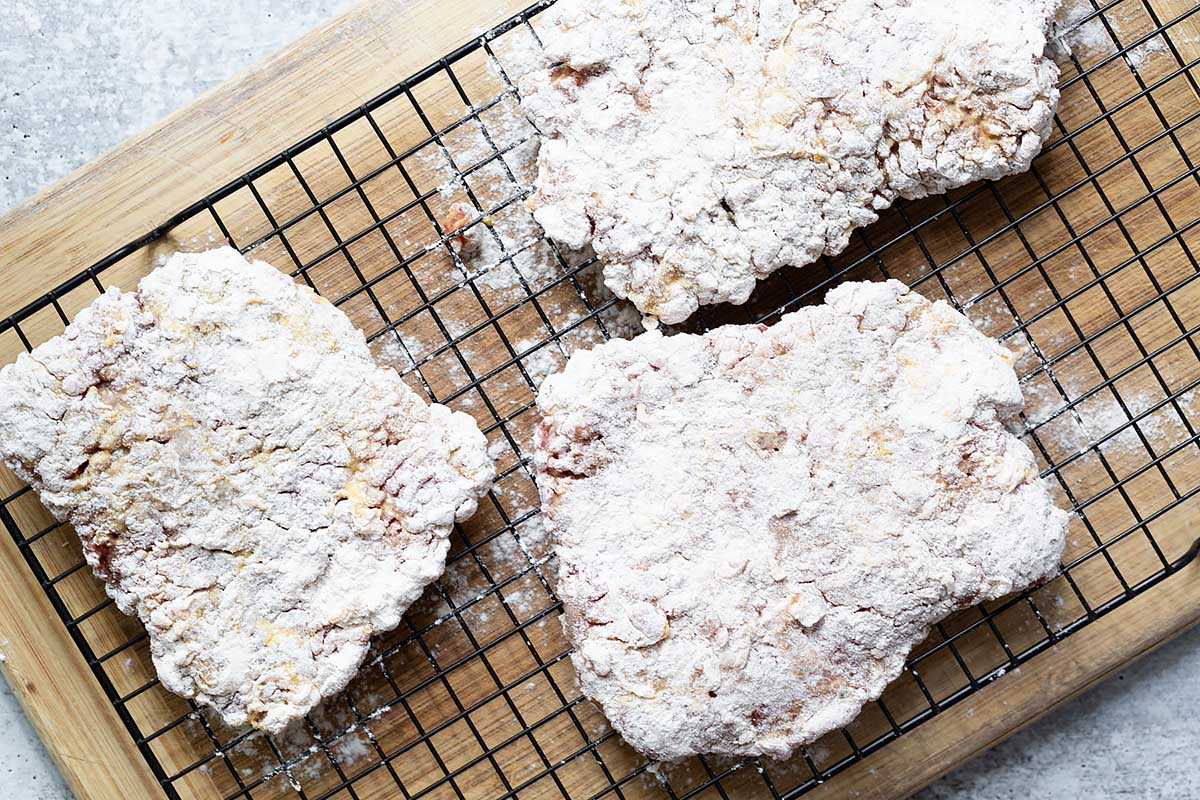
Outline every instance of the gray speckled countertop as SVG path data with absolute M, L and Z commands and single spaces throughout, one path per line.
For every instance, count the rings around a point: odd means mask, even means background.
M 0 212 L 295 38 L 348 4 L 337 0 L 244 0 L 235 4 L 213 0 L 0 0 L 0 193 Z M 1200 703 L 1200 630 L 1193 631 L 919 794 L 920 800 L 1006 800 L 1014 798 L 1192 798 L 1199 729 L 1193 711 Z M 17 800 L 58 800 L 71 797 L 4 682 L 0 678 L 0 796 Z

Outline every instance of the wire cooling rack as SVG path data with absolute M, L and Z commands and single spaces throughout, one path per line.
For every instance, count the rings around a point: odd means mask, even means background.
M 335 303 L 365 331 L 379 360 L 396 366 L 416 390 L 475 416 L 499 459 L 500 480 L 479 515 L 456 531 L 447 573 L 406 616 L 399 630 L 378 639 L 353 685 L 282 738 L 225 728 L 208 712 L 167 693 L 153 676 L 144 630 L 116 610 L 85 566 L 74 534 L 48 516 L 27 486 L 5 494 L 0 516 L 169 798 L 403 798 L 797 797 L 1172 574 L 1189 561 L 1200 486 L 1200 348 L 1200 269 L 1193 239 L 1199 221 L 1200 90 L 1192 73 L 1200 56 L 1193 9 L 1161 19 L 1149 3 L 1120 0 L 1071 10 L 1056 131 L 1028 174 L 897 207 L 858 235 L 845 255 L 770 277 L 745 306 L 706 309 L 692 327 L 774 319 L 842 280 L 898 277 L 931 297 L 946 299 L 1015 352 L 1028 407 L 1018 424 L 1064 504 L 1076 511 L 1061 576 L 1039 589 L 957 615 L 937 626 L 896 682 L 852 724 L 784 762 L 696 759 L 650 774 L 650 765 L 625 745 L 575 686 L 558 617 L 553 566 L 526 461 L 536 383 L 576 349 L 637 330 L 626 310 L 597 286 L 594 265 L 547 242 L 524 209 L 537 138 L 519 114 L 513 80 L 538 42 L 538 7 L 529 9 L 259 166 L 0 323 L 3 362 L 54 335 L 108 284 L 131 288 L 157 255 L 226 242 L 290 270 Z

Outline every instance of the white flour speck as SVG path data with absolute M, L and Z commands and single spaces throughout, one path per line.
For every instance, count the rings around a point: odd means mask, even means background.
M 1067 0 L 1060 7 L 1056 17 L 1055 33 L 1054 40 L 1078 56 L 1092 57 L 1110 53 L 1114 51 L 1113 41 L 1099 16 L 1088 17 L 1095 13 L 1096 9 L 1089 0 Z M 1115 22 L 1109 19 L 1115 33 L 1119 33 Z
M 1167 48 L 1166 43 L 1161 36 L 1156 36 L 1133 48 L 1124 54 L 1124 59 L 1131 68 L 1138 70 L 1157 54 L 1165 52 Z

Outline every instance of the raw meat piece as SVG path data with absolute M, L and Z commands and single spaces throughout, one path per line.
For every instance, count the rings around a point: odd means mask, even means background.
M 915 198 L 1025 170 L 1051 129 L 1058 71 L 1045 52 L 1058 0 L 987 0 L 964 9 L 942 0 L 648 0 L 638 2 L 563 0 L 550 9 L 543 34 L 548 64 L 521 79 L 522 106 L 544 135 L 532 208 L 547 233 L 571 248 L 590 242 L 605 265 L 606 284 L 649 317 L 677 324 L 703 304 L 746 301 L 757 280 L 786 265 L 800 266 L 846 248 L 852 230 L 874 221 L 898 197 Z
M 1069 515 L 1055 506 L 1029 450 L 1000 421 L 1023 403 L 1008 351 L 979 333 L 947 304 L 930 302 L 893 282 L 846 284 L 828 293 L 827 305 L 801 309 L 772 326 L 724 326 L 702 336 L 653 332 L 573 354 L 564 370 L 543 383 L 537 404 L 545 416 L 534 455 L 544 516 L 560 557 L 559 591 L 579 682 L 629 744 L 655 759 L 675 759 L 698 753 L 787 757 L 795 748 L 847 723 L 901 671 L 906 657 L 934 623 L 957 609 L 1008 594 L 1055 573 L 1063 550 Z
M 147 627 L 155 667 L 166 689 L 215 708 L 229 725 L 248 724 L 275 733 L 348 683 L 366 654 L 370 636 L 397 626 L 405 609 L 442 573 L 452 524 L 470 517 L 495 475 L 483 437 L 471 417 L 419 399 L 393 370 L 376 367 L 361 334 L 337 308 L 264 262 L 249 263 L 231 248 L 195 255 L 181 253 L 140 281 L 138 292 L 108 291 L 80 313 L 66 331 L 0 371 L 0 457 L 37 491 L 48 510 L 79 532 L 87 559 L 123 613 L 136 614 Z

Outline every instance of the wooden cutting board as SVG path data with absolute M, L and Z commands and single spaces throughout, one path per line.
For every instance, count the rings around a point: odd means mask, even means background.
M 172 214 L 524 7 L 524 0 L 477 3 L 464 0 L 370 0 L 319 29 L 251 71 L 212 92 L 10 212 L 0 223 L 0 319 L 18 310 L 52 287 L 168 219 Z M 1200 581 L 1193 565 L 1037 657 L 1025 668 L 993 683 L 816 789 L 812 797 L 902 798 L 1196 623 L 1200 617 Z M 0 535 L 0 665 L 54 758 L 79 798 L 162 797 L 161 789 L 11 538 Z M 1200 55 L 1197 23 L 1190 19 L 1181 25 L 1189 59 Z M 1192 6 L 1188 2 L 1149 1 L 1162 19 L 1171 19 Z

